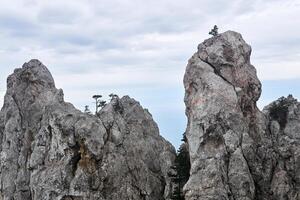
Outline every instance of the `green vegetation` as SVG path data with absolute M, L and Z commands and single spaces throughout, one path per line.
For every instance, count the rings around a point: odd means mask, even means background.
M 84 113 L 91 114 L 91 112 L 88 105 L 86 105 L 85 108 Z
M 175 161 L 175 165 L 171 167 L 175 172 L 174 174 L 170 176 L 174 185 L 173 191 L 171 199 L 176 200 L 184 200 L 183 190 L 183 186 L 185 185 L 189 178 L 190 174 L 190 161 L 188 149 L 187 150 L 186 137 L 184 133 L 182 141 L 184 141 L 184 142 L 180 147 L 177 153 L 177 155 Z
M 218 34 L 218 29 L 217 25 L 214 25 L 213 29 L 209 32 L 210 35 L 217 36 Z
M 113 93 L 112 93 L 108 96 L 112 99 L 109 100 L 113 101 L 111 100 L 118 98 L 118 95 L 117 95 Z
M 280 125 L 280 128 L 283 130 L 285 128 L 287 121 L 288 114 L 289 108 L 289 106 L 291 106 L 295 100 L 292 96 L 293 95 L 289 95 L 287 98 L 281 97 L 276 103 L 271 106 L 270 111 L 270 116 L 272 120 L 276 120 Z
M 100 94 L 96 95 L 93 95 L 92 98 L 95 99 L 95 114 L 97 114 L 99 110 L 100 110 L 107 105 L 107 102 L 101 99 L 102 97 L 102 95 L 98 95 Z M 110 97 L 110 101 L 115 100 L 113 99 L 117 99 L 119 98 L 118 95 L 112 93 L 108 96 Z M 85 113 L 89 113 L 90 115 L 91 111 L 89 110 L 89 106 L 85 106 L 85 110 L 84 111 Z
M 100 106 L 99 105 L 101 100 L 99 99 L 103 96 L 101 95 L 94 95 L 91 97 L 95 99 L 96 110 L 95 113 L 96 115 L 98 113 L 98 109 Z
M 97 102 L 99 103 L 98 106 L 98 107 L 102 108 L 106 105 L 106 101 L 100 100 L 102 101 Z
M 93 97 L 95 99 L 96 109 L 95 114 L 99 113 L 98 112 L 99 107 L 101 109 L 106 105 L 106 101 L 102 100 L 101 101 L 102 95 L 93 95 L 92 99 Z

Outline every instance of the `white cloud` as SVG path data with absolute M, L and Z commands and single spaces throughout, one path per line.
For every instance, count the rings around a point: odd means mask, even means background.
M 297 61 L 293 61 L 285 60 L 273 62 L 267 61 L 268 62 L 257 63 L 258 72 L 258 76 L 263 80 L 275 80 L 294 79 L 299 79 L 300 71 L 300 59 Z

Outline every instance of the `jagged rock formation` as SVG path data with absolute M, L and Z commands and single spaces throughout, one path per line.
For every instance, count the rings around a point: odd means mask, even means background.
M 291 96 L 281 98 L 260 111 L 255 104 L 261 93 L 261 84 L 256 75 L 256 71 L 250 62 L 251 47 L 245 42 L 240 34 L 232 31 L 228 31 L 204 41 L 198 46 L 198 50 L 189 61 L 184 78 L 186 111 L 188 124 L 184 139 L 185 143 L 180 147 L 184 154 L 179 154 L 175 163 L 175 149 L 159 135 L 159 131 L 149 112 L 141 107 L 137 101 L 126 96 L 122 98 L 115 98 L 99 112 L 97 116 L 81 112 L 69 103 L 64 102 L 63 91 L 55 88 L 54 80 L 46 67 L 37 60 L 32 60 L 16 70 L 8 79 L 4 105 L 0 113 L 0 200 L 117 200 L 121 199 L 140 200 L 159 200 L 182 199 L 182 188 L 186 200 L 300 200 L 300 104 Z M 174 190 L 178 195 L 172 197 Z M 190 168 L 189 178 L 187 172 Z
M 184 78 L 186 111 L 188 122 L 186 134 L 191 162 L 190 178 L 184 187 L 185 199 L 190 200 L 271 200 L 300 200 L 300 103 L 291 97 L 281 99 L 266 107 L 262 113 L 256 106 L 256 102 L 259 98 L 261 93 L 261 85 L 256 75 L 256 71 L 250 62 L 251 47 L 245 42 L 240 34 L 232 31 L 228 31 L 206 40 L 198 46 L 198 50 L 189 61 Z
M 62 90 L 56 89 L 53 78 L 46 67 L 37 60 L 32 60 L 13 72 L 7 80 L 7 90 L 3 107 L 0 113 L 0 149 L 1 153 L 0 162 L 0 199 L 7 200 L 112 200 L 122 199 L 142 200 L 162 200 L 169 199 L 171 187 L 167 173 L 175 158 L 175 151 L 171 144 L 166 141 L 159 135 L 159 131 L 149 112 L 141 107 L 137 101 L 126 96 L 120 99 L 115 99 L 101 110 L 98 116 L 91 115 L 83 113 L 76 109 L 69 103 L 64 102 Z
M 300 103 L 290 95 L 286 98 L 282 97 L 276 101 L 265 107 L 263 111 L 268 118 L 268 122 L 267 126 L 271 139 L 273 146 L 273 150 L 276 154 L 275 155 L 276 163 L 273 167 L 273 174 L 270 188 L 274 199 L 300 199 Z

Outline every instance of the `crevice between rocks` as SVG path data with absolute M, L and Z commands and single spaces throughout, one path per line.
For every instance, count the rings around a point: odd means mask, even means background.
M 211 67 L 213 68 L 215 74 L 222 78 L 224 81 L 233 87 L 234 90 L 235 86 L 223 76 L 221 74 L 217 68 L 212 65 L 212 64 L 204 60 L 199 57 L 199 59 L 203 62 L 207 64 Z

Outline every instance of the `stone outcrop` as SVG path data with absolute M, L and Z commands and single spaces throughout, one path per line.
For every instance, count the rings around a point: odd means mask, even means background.
M 300 199 L 300 103 L 290 95 L 286 98 L 282 97 L 276 101 L 265 107 L 263 111 L 268 118 L 268 123 L 267 125 L 270 136 L 271 141 L 272 141 L 276 164 L 272 166 L 273 168 L 272 178 L 270 183 L 270 189 L 273 199 Z
M 261 84 L 256 75 L 256 71 L 250 62 L 251 47 L 245 42 L 240 34 L 232 31 L 228 31 L 206 40 L 198 46 L 198 50 L 189 61 L 184 78 L 186 113 L 188 120 L 186 134 L 191 163 L 190 178 L 184 187 L 185 199 L 190 200 L 271 200 L 296 200 L 300 199 L 300 104 L 290 96 L 286 98 L 282 98 L 266 107 L 262 113 L 256 106 L 256 102 L 259 98 L 261 93 Z
M 255 105 L 261 94 L 261 84 L 257 77 L 255 68 L 250 64 L 251 47 L 245 42 L 240 34 L 232 31 L 228 31 L 206 40 L 198 46 L 198 50 L 189 61 L 184 78 L 186 113 L 189 122 L 177 158 L 174 147 L 159 135 L 159 130 L 150 113 L 135 100 L 127 96 L 121 98 L 115 97 L 95 115 L 80 112 L 72 104 L 64 102 L 63 91 L 55 87 L 54 81 L 48 69 L 38 60 L 32 60 L 9 76 L 7 82 L 7 91 L 0 114 L 0 200 L 163 200 L 180 199 L 184 196 L 185 200 L 300 200 L 300 103 L 291 96 L 281 98 L 267 106 L 261 112 Z
M 102 109 L 98 116 L 82 113 L 69 103 L 64 102 L 63 91 L 55 88 L 54 80 L 46 67 L 37 60 L 31 60 L 8 77 L 4 105 L 0 113 L 0 149 L 1 153 L 0 162 L 0 199 L 7 200 L 112 200 L 120 199 L 142 200 L 165 200 L 170 198 L 171 190 L 171 185 L 168 172 L 175 159 L 175 151 L 172 145 L 160 136 L 158 128 L 151 115 L 147 110 L 142 108 L 138 102 L 128 96 L 114 99 Z

